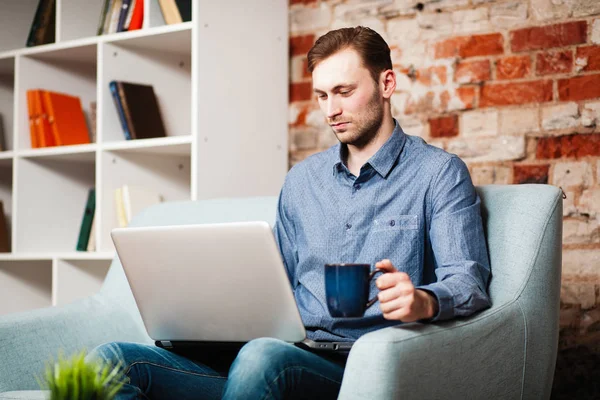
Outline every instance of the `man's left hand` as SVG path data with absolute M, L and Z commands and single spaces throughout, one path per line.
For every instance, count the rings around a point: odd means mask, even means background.
M 426 291 L 415 288 L 407 273 L 397 271 L 389 259 L 385 259 L 376 263 L 375 267 L 386 272 L 376 280 L 376 285 L 380 291 L 378 297 L 384 318 L 390 320 L 398 320 L 404 322 L 413 322 L 419 320 L 432 318 L 437 314 L 438 308 L 437 299 L 432 295 Z

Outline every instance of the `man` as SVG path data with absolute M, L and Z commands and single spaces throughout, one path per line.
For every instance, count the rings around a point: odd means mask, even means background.
M 290 170 L 281 191 L 274 233 L 282 255 L 309 338 L 316 340 L 352 341 L 371 331 L 403 322 L 443 320 L 467 315 L 491 305 L 486 290 L 490 272 L 480 213 L 480 203 L 465 165 L 459 158 L 427 144 L 420 138 L 406 135 L 392 116 L 390 102 L 396 83 L 387 44 L 375 31 L 358 26 L 332 31 L 318 39 L 308 55 L 308 63 L 319 104 L 340 143 L 325 151 L 310 157 Z M 221 349 L 201 350 L 195 355 L 184 357 L 156 347 L 113 342 L 96 349 L 95 354 L 112 361 L 122 360 L 130 380 L 118 398 L 212 398 L 239 399 L 288 398 L 336 398 L 344 373 L 345 356 L 311 352 L 277 340 L 264 338 L 252 341 L 224 357 Z M 355 262 L 368 263 L 387 272 L 378 278 L 371 294 L 378 293 L 379 307 L 370 307 L 363 318 L 332 318 L 327 311 L 324 289 L 324 263 Z

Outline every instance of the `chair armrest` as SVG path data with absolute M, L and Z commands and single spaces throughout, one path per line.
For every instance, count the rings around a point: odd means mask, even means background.
M 39 309 L 26 312 L 6 315 L 0 318 L 0 392 L 16 390 L 33 390 L 40 389 L 36 380 L 36 375 L 41 377 L 47 361 L 56 359 L 61 349 L 67 356 L 85 349 L 90 350 L 99 344 L 117 340 L 122 341 L 145 342 L 150 341 L 138 317 L 129 313 L 126 309 L 100 295 L 96 295 L 64 306 Z
M 369 333 L 357 340 L 350 353 L 343 380 L 339 399 L 345 400 L 358 399 L 451 399 L 520 398 L 525 358 L 525 321 L 518 302 L 513 302 L 499 308 L 490 309 L 469 318 L 434 324 L 404 324 Z

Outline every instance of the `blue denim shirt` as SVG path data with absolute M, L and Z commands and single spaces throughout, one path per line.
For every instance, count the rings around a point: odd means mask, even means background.
M 295 165 L 288 173 L 281 191 L 274 231 L 293 289 L 298 308 L 309 337 L 315 340 L 333 340 L 356 339 L 367 332 L 400 323 L 383 318 L 378 302 L 367 310 L 363 318 L 332 318 L 328 312 L 325 295 L 324 263 L 368 263 L 372 265 L 388 257 L 396 268 L 407 273 L 415 286 L 433 293 L 439 302 L 439 311 L 433 320 L 443 320 L 467 315 L 490 305 L 487 289 L 490 269 L 480 212 L 480 201 L 464 162 L 456 156 L 425 143 L 421 138 L 405 134 L 397 123 L 392 136 L 363 166 L 357 178 L 344 165 L 346 146 L 338 144 Z M 369 297 L 374 297 L 378 292 L 373 279 Z

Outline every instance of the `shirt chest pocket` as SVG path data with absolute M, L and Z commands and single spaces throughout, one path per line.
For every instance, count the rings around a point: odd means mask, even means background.
M 391 215 L 389 216 L 377 216 L 373 221 L 373 232 L 392 232 L 408 230 L 418 230 L 418 215 Z
M 384 214 L 376 216 L 372 223 L 372 228 L 368 244 L 369 248 L 374 254 L 374 260 L 380 260 L 388 257 L 397 269 L 407 273 L 415 283 L 420 281 L 419 275 L 422 256 L 420 237 L 419 220 L 418 215 L 402 215 Z

